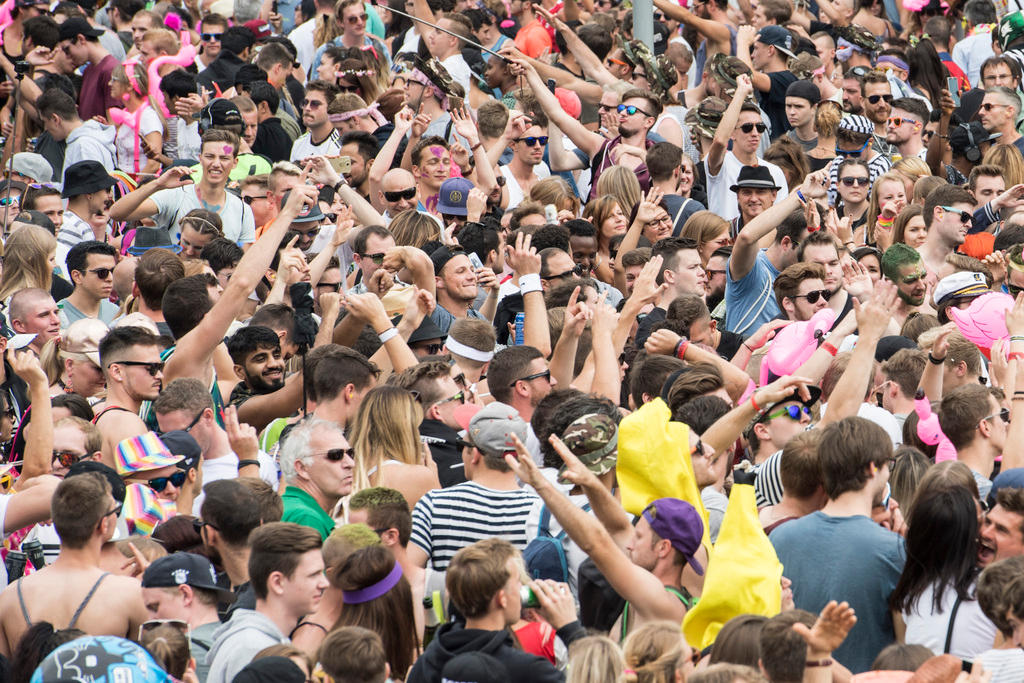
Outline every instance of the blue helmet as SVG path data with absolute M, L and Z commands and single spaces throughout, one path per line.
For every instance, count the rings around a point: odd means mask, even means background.
M 114 636 L 86 636 L 60 646 L 46 657 L 33 674 L 30 683 L 54 683 L 58 681 L 79 681 L 86 683 L 170 683 L 172 679 L 143 647 L 129 640 Z

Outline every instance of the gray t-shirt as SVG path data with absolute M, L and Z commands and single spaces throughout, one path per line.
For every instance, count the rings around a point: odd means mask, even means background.
M 783 566 L 783 575 L 792 581 L 793 597 L 797 608 L 818 614 L 830 600 L 848 601 L 857 614 L 857 623 L 841 646 L 834 651 L 834 658 L 856 674 L 868 671 L 879 652 L 895 640 L 892 617 L 887 602 L 901 575 L 906 557 L 903 538 L 879 525 L 866 516 L 833 517 L 819 511 L 777 527 L 769 537 Z
M 76 321 L 89 317 L 72 305 L 68 299 L 62 299 L 58 304 L 60 324 L 62 330 L 66 328 Z M 116 305 L 107 300 L 100 301 L 99 313 L 96 318 L 109 326 L 118 315 L 119 310 Z
M 803 140 L 797 136 L 795 129 L 791 129 L 785 133 L 786 136 L 801 145 L 806 153 L 814 149 L 818 144 L 818 137 L 816 136 L 807 141 Z
M 149 198 L 158 206 L 158 212 L 153 218 L 158 227 L 168 230 L 172 243 L 177 244 L 180 238 L 179 220 L 192 210 L 201 208 L 210 210 L 219 215 L 222 221 L 224 237 L 241 245 L 255 241 L 255 226 L 252 211 L 242 200 L 230 192 L 226 193 L 225 205 L 204 205 L 196 194 L 196 185 L 188 185 L 158 191 Z

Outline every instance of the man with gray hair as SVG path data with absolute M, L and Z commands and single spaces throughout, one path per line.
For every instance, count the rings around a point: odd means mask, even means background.
M 997 86 L 986 89 L 978 114 L 981 122 L 987 133 L 1001 133 L 999 144 L 1012 144 L 1024 154 L 1024 138 L 1016 131 L 1016 122 L 1021 110 L 1021 101 L 1014 91 L 1004 86 Z
M 284 512 L 281 521 L 297 523 L 315 529 L 326 540 L 336 525 L 331 513 L 341 498 L 351 493 L 353 484 L 354 454 L 340 427 L 335 423 L 313 417 L 299 424 L 289 433 L 281 448 L 280 463 L 286 488 L 282 496 Z

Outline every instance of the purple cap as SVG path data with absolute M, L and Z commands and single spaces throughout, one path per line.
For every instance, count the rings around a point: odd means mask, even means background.
M 653 530 L 659 537 L 669 540 L 672 546 L 684 556 L 689 564 L 699 576 L 705 572 L 694 556 L 701 544 L 704 530 L 704 525 L 700 515 L 691 503 L 675 498 L 661 498 L 652 502 L 643 510 L 642 515 L 648 522 Z

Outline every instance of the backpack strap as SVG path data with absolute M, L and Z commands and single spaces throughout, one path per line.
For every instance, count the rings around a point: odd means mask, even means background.
M 549 529 L 550 519 L 550 511 L 546 505 L 547 504 L 542 505 L 542 506 L 538 528 L 538 536 L 548 537 L 552 537 Z
M 567 531 L 563 528 L 555 537 L 559 542 L 563 542 L 567 535 Z M 588 501 L 581 509 L 585 512 L 591 512 L 591 506 Z M 546 505 L 544 512 L 547 513 Z M 547 531 L 546 527 L 544 531 Z

